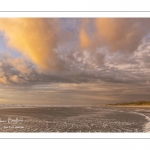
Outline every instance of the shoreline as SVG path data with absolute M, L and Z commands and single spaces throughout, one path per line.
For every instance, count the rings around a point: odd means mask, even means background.
M 49 106 L 51 105 L 25 105 L 27 106 L 23 105 L 25 106 L 0 106 L 0 109 L 4 109 L 15 108 L 41 108 L 46 107 L 44 108 L 53 107 L 90 107 L 105 108 L 109 108 L 107 107 L 112 108 L 150 108 L 150 105 L 112 105 L 98 106 L 75 106 L 77 105 L 74 106 L 70 105 L 72 106 L 61 105 L 63 106 L 57 105 L 59 106 L 53 105 Z

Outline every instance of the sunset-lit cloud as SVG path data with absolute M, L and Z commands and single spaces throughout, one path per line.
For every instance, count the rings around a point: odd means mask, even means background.
M 53 50 L 57 47 L 58 35 L 58 31 L 56 30 L 59 30 L 56 24 L 54 19 L 49 20 L 45 19 L 39 19 L 41 18 L 36 19 L 24 18 L 25 19 L 16 18 L 14 19 L 10 18 L 8 19 L 0 19 L 0 29 L 4 34 L 5 40 L 6 42 L 9 47 L 20 52 L 25 56 L 30 59 L 31 59 L 31 61 L 37 65 L 38 65 L 45 69 L 48 69 L 56 71 L 62 69 L 63 67 L 63 63 L 59 57 L 56 51 Z
M 0 75 L 0 83 L 6 84 L 7 83 L 7 79 L 4 75 Z
M 10 77 L 10 80 L 13 82 L 18 83 L 19 80 L 17 75 L 14 75 Z
M 88 48 L 90 44 L 90 39 L 89 39 L 87 34 L 84 29 L 81 29 L 80 33 L 80 37 L 81 47 L 84 48 Z
M 9 98 L 28 100 L 39 101 L 43 100 L 44 103 L 50 102 L 53 104 L 78 104 L 79 101 L 82 104 L 95 104 L 114 101 L 130 101 L 134 98 L 140 100 L 148 100 L 150 97 L 149 91 L 150 81 L 149 73 L 150 75 L 150 19 L 142 18 L 82 18 L 78 19 L 64 18 L 59 19 L 39 18 L 2 18 L 0 21 L 0 37 L 1 41 L 0 46 L 0 96 L 3 100 Z M 23 97 L 25 93 L 27 98 Z M 5 46 L 8 51 L 4 50 Z
M 150 23 L 147 19 L 143 19 L 125 18 L 100 18 L 102 19 L 97 19 L 96 18 L 95 23 L 97 30 L 97 36 L 98 40 L 101 45 L 103 44 L 108 47 L 111 51 L 118 51 L 131 52 L 136 50 L 140 44 L 142 39 L 147 35 L 150 30 Z

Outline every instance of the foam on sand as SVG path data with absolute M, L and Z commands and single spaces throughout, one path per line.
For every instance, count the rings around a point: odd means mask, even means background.
M 143 130 L 145 131 L 143 132 L 150 132 L 150 117 L 145 115 L 146 114 L 144 114 L 137 112 L 132 112 L 143 116 L 148 120 L 148 123 L 146 123 Z

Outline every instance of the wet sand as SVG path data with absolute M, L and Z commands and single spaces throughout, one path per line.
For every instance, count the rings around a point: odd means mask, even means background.
M 23 107 L 25 108 L 0 108 L 0 132 L 145 132 L 145 125 L 148 123 L 148 119 L 143 115 L 141 113 L 149 114 L 150 113 L 144 110 L 146 109 L 137 111 L 135 108 L 131 108 L 99 107 L 41 107 L 29 108 Z

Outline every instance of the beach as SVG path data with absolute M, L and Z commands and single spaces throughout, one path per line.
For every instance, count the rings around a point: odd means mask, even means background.
M 87 107 L 75 107 L 33 107 L 27 108 L 29 107 L 5 108 L 0 108 L 0 132 L 80 132 L 135 132 L 149 132 L 150 112 L 148 108 L 136 108 L 102 107 L 95 107 L 91 106 Z

